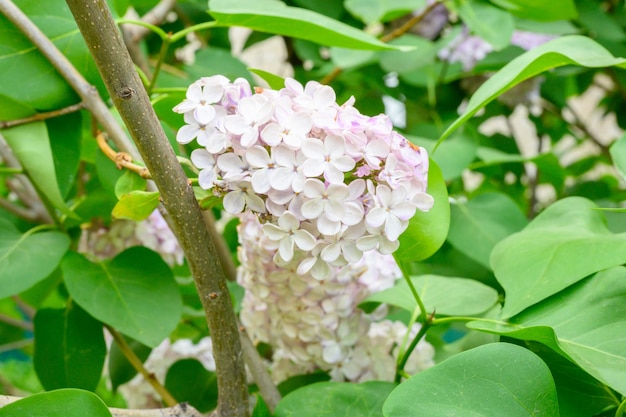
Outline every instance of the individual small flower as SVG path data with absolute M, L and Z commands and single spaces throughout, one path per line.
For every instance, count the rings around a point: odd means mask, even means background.
M 205 124 L 203 124 L 197 121 L 192 112 L 184 113 L 184 120 L 187 124 L 182 126 L 178 131 L 176 137 L 177 143 L 186 144 L 197 138 L 199 142 L 208 142 L 208 138 L 211 136 L 215 129 Z
M 344 184 L 329 184 L 327 188 L 322 182 L 316 179 L 308 179 L 304 185 L 303 193 L 309 200 L 303 203 L 301 210 L 304 217 L 308 219 L 317 220 L 317 226 L 321 233 L 329 235 L 337 234 L 341 226 L 341 221 L 345 214 L 345 208 L 344 203 L 349 195 L 349 188 Z
M 312 127 L 311 117 L 305 112 L 294 112 L 291 108 L 291 100 L 286 97 L 282 97 L 277 100 L 274 114 L 275 120 L 267 124 L 261 132 L 261 137 L 265 143 L 271 146 L 275 146 L 282 142 L 294 149 L 299 149 L 310 131 Z
M 239 214 L 246 208 L 258 213 L 262 213 L 266 212 L 263 200 L 255 193 L 250 182 L 248 181 L 241 181 L 234 183 L 230 183 L 231 191 L 225 195 L 223 201 L 224 209 L 231 214 Z
M 257 94 L 250 97 L 246 97 L 241 100 L 237 107 L 237 113 L 226 117 L 224 123 L 226 130 L 235 135 L 240 136 L 240 142 L 242 146 L 247 147 L 256 143 L 259 136 L 259 128 L 263 125 L 268 122 L 273 112 L 273 105 L 265 95 Z
M 218 177 L 216 161 L 213 155 L 204 149 L 197 149 L 191 152 L 190 158 L 193 164 L 200 169 L 198 180 L 200 186 L 205 189 L 212 189 Z
M 174 108 L 174 112 L 183 113 L 192 112 L 194 118 L 198 123 L 206 125 L 214 119 L 216 112 L 213 104 L 218 102 L 222 98 L 223 92 L 223 87 L 218 81 L 212 82 L 205 82 L 193 83 L 187 91 L 185 100 Z
M 404 187 L 400 187 L 394 190 L 385 185 L 378 185 L 374 192 L 371 180 L 368 185 L 376 203 L 366 216 L 366 222 L 369 226 L 376 227 L 384 226 L 384 231 L 387 238 L 391 241 L 395 241 L 405 229 L 408 221 L 415 213 L 417 207 L 415 203 L 411 201 L 407 201 L 407 192 Z
M 355 161 L 350 157 L 345 154 L 345 142 L 342 137 L 335 135 L 328 135 L 323 142 L 317 139 L 309 139 L 305 140 L 302 146 L 302 152 L 308 158 L 304 163 L 302 168 L 304 174 L 308 177 L 317 177 L 323 174 L 324 178 L 331 183 L 343 183 L 344 177 L 344 173 L 353 169 L 355 165 Z
M 289 262 L 294 257 L 294 247 L 307 251 L 312 250 L 315 246 L 317 241 L 313 235 L 307 231 L 300 228 L 300 222 L 291 212 L 287 211 L 278 217 L 278 225 L 270 223 L 263 224 L 263 231 L 267 237 L 271 240 L 278 242 L 278 253 L 284 262 Z

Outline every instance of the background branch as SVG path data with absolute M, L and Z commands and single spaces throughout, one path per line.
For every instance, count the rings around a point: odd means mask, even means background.
M 219 393 L 218 416 L 248 416 L 248 394 L 244 363 L 237 322 L 226 283 L 226 278 L 212 239 L 208 231 L 191 187 L 167 139 L 115 24 L 104 0 L 66 0 L 92 54 L 114 103 L 131 134 L 160 192 L 164 205 L 171 216 L 173 229 L 187 257 L 206 316 L 213 342 Z

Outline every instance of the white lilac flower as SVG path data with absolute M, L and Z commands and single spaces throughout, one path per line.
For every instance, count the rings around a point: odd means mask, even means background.
M 306 139 L 302 146 L 302 152 L 308 158 L 304 163 L 302 168 L 304 174 L 308 177 L 318 177 L 323 175 L 326 181 L 333 183 L 343 183 L 344 179 L 344 173 L 353 169 L 355 165 L 355 161 L 345 153 L 345 142 L 342 137 L 335 135 L 328 135 L 323 142 L 317 139 Z
M 284 262 L 290 262 L 294 255 L 294 249 L 296 246 L 300 249 L 307 251 L 313 249 L 317 242 L 314 236 L 306 230 L 300 229 L 300 222 L 291 212 L 287 211 L 278 217 L 278 225 L 267 223 L 263 226 L 263 230 L 266 236 L 271 240 L 278 242 L 278 252 Z
M 223 97 L 223 86 L 218 82 L 204 82 L 199 82 L 191 84 L 187 91 L 185 100 L 174 108 L 174 111 L 182 113 L 192 112 L 194 118 L 201 124 L 208 124 L 214 119 L 216 112 L 213 104 L 218 102 Z
M 218 176 L 216 162 L 214 156 L 205 149 L 197 149 L 191 152 L 190 158 L 193 164 L 200 169 L 198 180 L 200 186 L 206 190 L 213 188 Z

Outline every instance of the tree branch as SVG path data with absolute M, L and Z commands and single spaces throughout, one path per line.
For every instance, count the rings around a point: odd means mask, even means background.
M 167 139 L 115 24 L 104 0 L 66 0 L 92 54 L 114 103 L 131 134 L 160 192 L 165 207 L 171 215 L 173 229 L 187 257 L 206 316 L 213 342 L 219 393 L 218 416 L 248 416 L 248 391 L 238 327 L 227 286 L 225 275 L 213 242 L 208 231 L 191 187 Z

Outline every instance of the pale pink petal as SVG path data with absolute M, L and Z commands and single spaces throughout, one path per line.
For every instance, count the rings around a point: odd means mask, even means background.
M 199 105 L 194 111 L 194 116 L 199 123 L 204 124 L 208 124 L 215 118 L 216 112 L 212 105 Z
M 306 139 L 302 145 L 302 151 L 305 156 L 309 158 L 323 159 L 326 154 L 326 150 L 324 144 L 320 140 L 314 139 Z
M 201 169 L 206 168 L 211 168 L 215 166 L 215 160 L 214 156 L 210 154 L 210 153 L 203 149 L 197 149 L 191 152 L 190 158 L 193 164 L 197 167 Z
M 186 144 L 190 142 L 195 138 L 196 138 L 200 129 L 197 125 L 183 125 L 178 131 L 176 137 L 177 142 L 182 144 Z
M 324 184 L 320 181 L 315 179 L 310 179 L 305 182 L 303 193 L 306 197 L 311 198 L 316 198 L 320 197 L 324 195 L 326 191 Z
M 433 207 L 434 203 L 434 199 L 431 195 L 424 193 L 418 193 L 413 197 L 412 201 L 416 204 L 418 209 L 422 211 L 427 211 L 431 209 Z
M 378 246 L 379 242 L 379 238 L 377 236 L 371 235 L 365 235 L 357 240 L 357 248 L 363 251 L 368 251 L 374 249 Z
M 336 235 L 340 231 L 341 227 L 341 222 L 329 219 L 326 215 L 322 214 L 317 220 L 317 227 L 320 232 L 325 235 L 330 236 Z
M 214 168 L 208 168 L 200 171 L 198 178 L 198 182 L 201 188 L 206 189 L 211 189 L 214 185 L 217 178 L 217 174 Z
M 250 166 L 254 168 L 262 168 L 267 167 L 271 160 L 269 155 L 266 149 L 260 146 L 253 146 L 247 150 L 244 157 Z
M 262 169 L 257 171 L 252 174 L 251 181 L 252 187 L 255 193 L 261 194 L 265 194 L 269 191 L 271 187 L 270 182 L 270 178 L 269 174 L 266 169 Z
M 345 215 L 345 210 L 344 201 L 332 200 L 328 200 L 325 207 L 325 212 L 327 217 L 332 221 L 338 222 L 342 220 Z
M 275 146 L 279 144 L 283 138 L 284 131 L 283 127 L 276 123 L 268 123 L 263 129 L 260 134 L 261 138 L 266 144 L 271 146 Z
M 385 208 L 381 207 L 375 207 L 369 211 L 366 216 L 366 221 L 368 225 L 375 227 L 381 226 L 386 220 L 388 216 Z
M 267 223 L 262 226 L 263 233 L 271 240 L 274 241 L 279 241 L 289 235 L 286 231 L 272 223 Z
M 270 175 L 270 183 L 273 188 L 277 190 L 286 190 L 290 188 L 294 177 L 293 169 L 282 167 L 273 169 Z
M 325 165 L 327 165 L 319 160 L 311 159 L 306 159 L 302 165 L 302 170 L 303 174 L 307 177 L 317 177 L 324 173 Z M 343 178 L 343 174 L 342 175 Z
M 355 162 L 351 157 L 347 156 L 342 156 L 340 157 L 332 160 L 332 165 L 337 169 L 343 172 L 347 172 L 353 169 L 355 165 Z
M 308 219 L 314 219 L 319 217 L 322 213 L 325 205 L 323 201 L 319 199 L 313 199 L 306 202 L 302 204 L 301 211 L 303 216 Z
M 265 205 L 262 199 L 258 196 L 251 194 L 247 194 L 246 197 L 246 202 L 248 206 L 248 208 L 256 212 L 260 213 L 264 213 L 266 212 Z
M 244 193 L 241 191 L 232 191 L 225 195 L 223 201 L 223 205 L 225 210 L 229 213 L 233 214 L 237 214 L 241 213 L 245 205 Z
M 388 216 L 385 225 L 385 234 L 387 238 L 391 241 L 396 241 L 405 228 L 403 222 L 394 216 Z
M 242 117 L 239 115 L 229 115 L 224 118 L 224 128 L 230 132 L 236 135 L 240 135 L 250 128 L 250 124 Z

